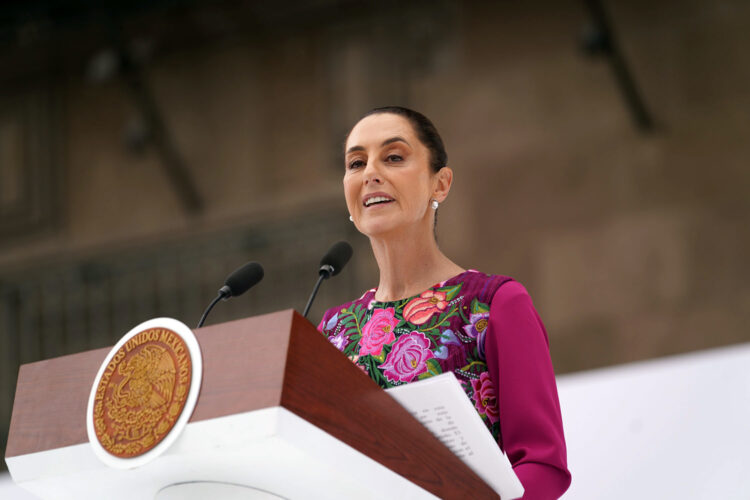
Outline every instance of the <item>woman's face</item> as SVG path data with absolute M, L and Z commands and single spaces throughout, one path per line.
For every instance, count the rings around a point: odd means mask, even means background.
M 408 120 L 398 115 L 387 113 L 381 113 L 364 117 L 350 132 L 345 148 L 345 173 L 343 181 L 347 207 L 358 229 L 367 236 L 381 236 L 406 230 L 405 234 L 419 234 L 420 229 L 431 231 L 434 211 L 429 206 L 432 198 L 442 201 L 447 194 L 443 180 L 444 174 L 433 174 L 429 164 L 429 150 L 421 143 Z M 446 188 L 450 188 L 450 178 Z

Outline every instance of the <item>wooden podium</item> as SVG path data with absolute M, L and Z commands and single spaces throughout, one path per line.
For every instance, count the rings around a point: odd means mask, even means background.
M 203 378 L 197 403 L 190 421 L 174 444 L 154 461 L 134 469 L 120 470 L 108 467 L 94 455 L 86 433 L 87 402 L 97 371 L 110 350 L 105 348 L 23 365 L 20 369 L 5 459 L 15 482 L 41 498 L 151 499 L 192 498 L 295 498 L 499 498 L 495 492 L 424 427 L 326 340 L 310 323 L 292 309 L 207 327 L 195 331 L 203 357 Z

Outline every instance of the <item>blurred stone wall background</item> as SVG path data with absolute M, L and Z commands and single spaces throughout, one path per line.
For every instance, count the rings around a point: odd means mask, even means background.
M 0 446 L 6 441 L 18 364 L 112 344 L 137 323 L 155 316 L 173 316 L 193 326 L 229 271 L 250 259 L 263 262 L 267 278 L 247 295 L 217 306 L 209 321 L 215 322 L 291 307 L 301 310 L 316 277 L 317 261 L 333 241 L 349 239 L 357 252 L 348 270 L 323 286 L 311 318 L 376 284 L 377 274 L 366 240 L 352 229 L 343 200 L 341 147 L 345 133 L 361 113 L 378 105 L 403 104 L 426 113 L 442 133 L 456 178 L 452 194 L 440 210 L 438 234 L 442 248 L 462 266 L 513 276 L 527 286 L 547 326 L 557 373 L 562 373 L 750 340 L 750 195 L 750 5 L 745 1 L 605 1 L 618 41 L 655 123 L 651 132 L 637 129 L 605 58 L 586 56 L 579 39 L 591 19 L 585 2 L 363 2 L 327 0 L 278 2 L 194 1 L 114 2 L 105 9 L 93 2 L 9 2 L 4 6 L 0 36 Z M 135 73 L 142 79 L 202 203 L 192 206 L 164 168 L 157 137 L 126 78 Z M 136 73 L 116 64 L 118 50 L 128 57 Z

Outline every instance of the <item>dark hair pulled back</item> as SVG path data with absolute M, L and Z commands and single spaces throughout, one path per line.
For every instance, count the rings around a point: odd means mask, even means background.
M 418 138 L 428 150 L 430 154 L 430 168 L 436 173 L 442 168 L 447 165 L 447 154 L 442 139 L 433 123 L 427 117 L 420 113 L 411 109 L 399 106 L 386 106 L 372 109 L 363 115 L 362 118 L 372 115 L 387 113 L 401 116 L 408 120 L 415 131 Z

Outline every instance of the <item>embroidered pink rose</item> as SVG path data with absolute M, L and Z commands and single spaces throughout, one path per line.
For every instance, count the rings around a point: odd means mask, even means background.
M 445 292 L 427 290 L 417 297 L 408 302 L 404 308 L 403 315 L 405 320 L 415 325 L 421 325 L 425 323 L 436 313 L 441 312 L 447 309 L 448 305 Z
M 379 356 L 382 352 L 383 346 L 392 342 L 395 338 L 394 330 L 399 321 L 395 317 L 394 308 L 387 308 L 385 309 L 376 309 L 371 318 L 365 325 L 362 330 L 362 336 L 359 342 L 360 346 L 359 355 L 362 356 L 369 354 L 375 356 Z
M 475 402 L 475 406 L 480 414 L 485 414 L 491 423 L 499 422 L 499 415 L 495 390 L 494 386 L 487 372 L 482 372 L 480 376 L 479 380 L 470 380 L 474 391 L 473 398 Z
M 427 371 L 427 360 L 434 358 L 434 354 L 429 350 L 430 342 L 423 333 L 415 331 L 409 334 L 401 336 L 394 344 L 384 363 L 378 366 L 383 370 L 384 375 L 391 381 L 398 381 L 407 382 Z

